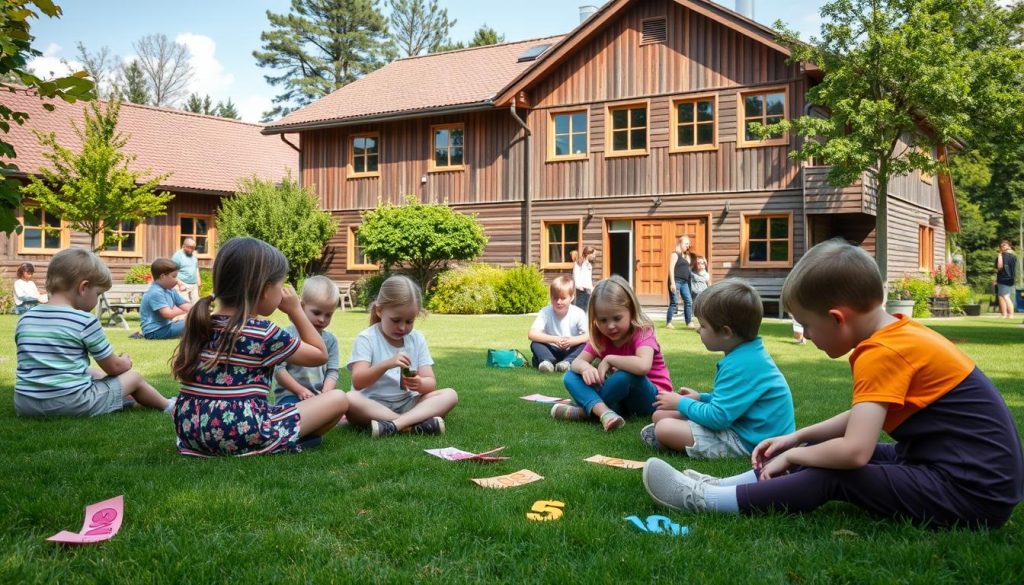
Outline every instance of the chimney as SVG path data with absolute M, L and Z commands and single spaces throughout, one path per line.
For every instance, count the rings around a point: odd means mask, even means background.
M 735 11 L 745 17 L 752 20 L 754 19 L 754 0 L 736 0 L 735 5 Z
M 598 10 L 597 6 L 591 5 L 581 5 L 579 8 L 579 13 L 580 23 L 584 22 Z

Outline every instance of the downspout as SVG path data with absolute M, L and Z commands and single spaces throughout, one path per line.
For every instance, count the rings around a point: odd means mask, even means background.
M 530 194 L 530 174 L 529 170 L 530 154 L 530 137 L 532 133 L 527 124 L 517 115 L 515 99 L 510 105 L 510 112 L 514 120 L 523 128 L 525 135 L 523 139 L 524 146 L 523 173 L 523 208 L 521 238 L 522 242 L 522 264 L 529 264 L 532 245 L 532 200 Z
M 299 153 L 299 164 L 298 166 L 299 170 L 297 179 L 300 189 L 302 186 L 302 168 L 303 170 L 302 161 L 302 152 L 300 148 L 293 143 L 287 140 L 285 133 L 281 133 L 279 136 L 282 142 L 286 144 L 298 153 Z

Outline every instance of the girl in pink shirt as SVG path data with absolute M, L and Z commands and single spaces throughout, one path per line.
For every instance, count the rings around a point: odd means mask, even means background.
M 564 377 L 564 384 L 577 405 L 555 404 L 550 415 L 558 420 L 585 420 L 592 416 L 599 418 L 605 431 L 611 431 L 624 425 L 625 421 L 620 414 L 650 416 L 654 410 L 653 403 L 658 392 L 671 392 L 673 388 L 651 321 L 642 311 L 633 290 L 622 277 L 613 276 L 598 283 L 593 292 L 588 313 L 590 340 Z M 596 360 L 600 360 L 596 367 L 592 364 Z

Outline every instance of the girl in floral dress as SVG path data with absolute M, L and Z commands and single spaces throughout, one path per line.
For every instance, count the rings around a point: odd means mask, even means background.
M 179 453 L 192 456 L 241 455 L 299 451 L 317 445 L 348 409 L 346 394 L 336 389 L 292 405 L 272 405 L 266 400 L 276 364 L 283 362 L 304 366 L 319 366 L 327 361 L 327 352 L 320 335 L 305 315 L 293 289 L 283 286 L 289 263 L 275 247 L 255 238 L 234 238 L 219 250 L 213 269 L 214 293 L 199 300 L 188 314 L 184 335 L 173 357 L 172 371 L 182 386 L 173 412 Z M 298 339 L 262 317 L 271 315 L 277 308 L 286 314 L 297 329 Z

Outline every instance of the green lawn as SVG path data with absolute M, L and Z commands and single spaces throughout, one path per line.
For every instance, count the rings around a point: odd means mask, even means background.
M 448 434 L 440 437 L 403 436 L 380 442 L 347 427 L 329 435 L 322 448 L 303 454 L 237 459 L 193 460 L 176 455 L 171 419 L 157 412 L 130 412 L 88 420 L 24 420 L 14 417 L 12 398 L 15 359 L 11 340 L 0 351 L 0 441 L 3 465 L 0 482 L 0 583 L 216 582 L 221 583 L 416 581 L 610 582 L 661 579 L 675 583 L 947 582 L 1020 583 L 1024 572 L 1024 511 L 1020 508 L 1005 528 L 993 532 L 933 531 L 877 520 L 848 505 L 834 504 L 807 516 L 724 517 L 675 513 L 656 507 L 643 490 L 639 470 L 624 470 L 582 462 L 593 453 L 642 460 L 653 454 L 637 438 L 644 421 L 632 420 L 616 434 L 603 434 L 597 425 L 552 422 L 547 407 L 518 399 L 528 393 L 564 394 L 559 377 L 528 370 L 485 370 L 487 347 L 529 349 L 524 337 L 532 317 L 466 317 L 433 315 L 416 323 L 429 340 L 440 385 L 456 387 L 462 402 L 448 419 Z M 843 360 L 831 361 L 813 347 L 790 344 L 790 324 L 771 322 L 762 328 L 768 347 L 793 387 L 798 425 L 806 425 L 840 411 L 849 404 L 849 365 Z M 928 322 L 971 355 L 1001 388 L 1020 427 L 1024 427 L 1024 329 L 989 318 Z M 85 505 L 121 494 L 127 510 L 121 533 L 105 544 L 63 549 L 44 540 L 61 529 L 79 530 Z M 707 353 L 692 330 L 658 331 L 674 382 L 707 390 L 720 355 Z M 108 332 L 115 349 L 128 352 L 141 372 L 167 396 L 177 392 L 166 365 L 175 343 L 129 340 L 125 331 Z M 422 449 L 449 446 L 478 451 L 504 445 L 511 460 L 487 465 L 447 462 L 424 454 Z M 632 515 L 664 514 L 691 529 L 689 536 L 676 538 L 638 533 L 622 519 Z M 502 491 L 479 488 L 468 479 L 509 473 L 526 467 L 545 477 L 544 481 Z M 366 325 L 366 313 L 338 313 L 333 324 L 345 359 L 354 335 Z M 525 512 L 540 498 L 566 502 L 565 516 L 551 524 L 526 521 Z M 693 465 L 708 473 L 731 474 L 748 468 L 742 459 Z M 13 340 L 14 316 L 1 316 L 0 337 Z M 675 456 L 678 467 L 690 463 Z

